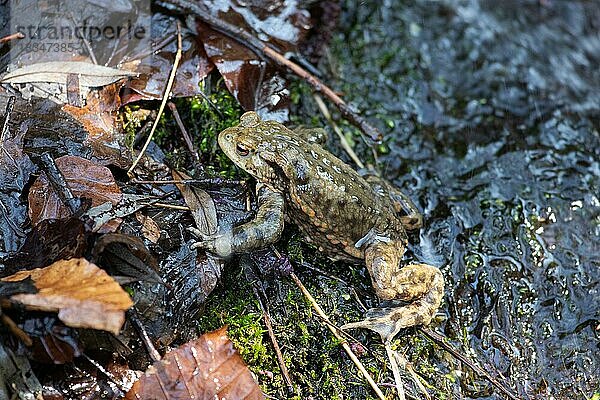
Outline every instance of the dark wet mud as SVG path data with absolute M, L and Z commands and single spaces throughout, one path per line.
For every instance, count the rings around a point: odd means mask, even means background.
M 600 390 L 600 146 L 600 8 L 592 1 L 473 1 L 351 2 L 344 4 L 339 34 L 332 45 L 332 70 L 339 78 L 338 89 L 385 132 L 388 153 L 379 157 L 381 174 L 409 193 L 424 213 L 425 226 L 409 257 L 441 267 L 447 280 L 447 293 L 441 311 L 447 317 L 435 327 L 492 374 L 507 382 L 522 399 L 589 399 Z M 449 399 L 502 399 L 488 384 L 476 385 L 464 376 L 444 391 Z M 452 363 L 439 359 L 439 376 L 452 373 Z

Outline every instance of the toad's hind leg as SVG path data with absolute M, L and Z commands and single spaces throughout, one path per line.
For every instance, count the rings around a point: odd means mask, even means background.
M 444 291 L 444 280 L 440 270 L 436 267 L 424 264 L 413 264 L 400 268 L 399 264 L 404 248 L 403 242 L 389 240 L 372 243 L 365 251 L 365 261 L 371 275 L 376 294 L 383 300 L 401 300 L 410 303 L 406 305 L 393 308 L 382 308 L 372 309 L 367 312 L 365 320 L 344 325 L 342 329 L 353 328 L 366 328 L 378 332 L 384 341 L 390 341 L 401 329 L 412 326 L 429 323 L 435 314 L 441 303 Z

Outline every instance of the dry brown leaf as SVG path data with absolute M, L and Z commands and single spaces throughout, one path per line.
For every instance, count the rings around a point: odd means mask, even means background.
M 127 293 L 103 270 L 82 258 L 77 259 L 60 260 L 45 268 L 23 271 L 1 279 L 4 281 L 19 281 L 30 276 L 39 292 L 34 294 L 18 294 L 10 297 L 11 300 L 21 303 L 28 309 L 41 311 L 58 312 L 59 319 L 69 326 L 73 327 L 99 329 L 118 334 L 125 318 L 125 311 L 134 304 Z
M 193 341 L 189 342 L 166 354 L 162 360 L 156 362 L 146 370 L 145 374 L 136 382 L 124 398 L 131 400 L 187 400 L 191 399 L 200 400 L 226 399 L 247 400 L 261 399 L 265 398 L 250 372 L 226 335 L 226 326 L 215 331 L 205 334 Z
M 124 78 L 130 77 L 137 74 L 127 71 L 108 67 L 87 62 L 75 61 L 51 61 L 23 66 L 16 70 L 5 75 L 0 82 L 13 83 L 48 82 L 54 82 L 66 85 L 68 74 L 74 74 L 79 76 L 80 85 L 88 87 L 99 87 L 104 86 Z

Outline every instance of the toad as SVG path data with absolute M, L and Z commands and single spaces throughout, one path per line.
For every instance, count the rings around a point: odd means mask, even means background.
M 429 323 L 440 305 L 444 290 L 444 280 L 439 268 L 424 264 L 402 265 L 401 261 L 407 245 L 407 230 L 418 229 L 422 224 L 422 218 L 409 198 L 386 181 L 375 176 L 364 177 L 320 145 L 319 140 L 324 138 L 324 130 L 304 129 L 294 132 L 276 121 L 262 121 L 256 112 L 247 112 L 241 116 L 239 125 L 224 130 L 218 137 L 219 146 L 233 162 L 257 180 L 258 210 L 253 220 L 212 236 L 204 236 L 196 229 L 191 230 L 203 240 L 193 245 L 222 257 L 266 247 L 279 239 L 286 221 L 295 223 L 306 236 L 307 240 L 332 259 L 366 263 L 376 295 L 383 300 L 402 300 L 404 305 L 368 310 L 363 321 L 347 324 L 343 328 L 367 328 L 378 332 L 384 341 L 390 341 L 402 328 Z

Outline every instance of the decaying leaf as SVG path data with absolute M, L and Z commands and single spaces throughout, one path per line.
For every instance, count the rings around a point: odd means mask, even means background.
M 92 254 L 96 262 L 113 275 L 123 275 L 139 280 L 164 284 L 164 282 L 158 273 L 158 263 L 146 247 L 142 239 L 135 236 L 118 233 L 110 233 L 104 235 L 96 241 Z
M 154 36 L 166 39 L 161 43 L 165 46 L 155 51 L 151 52 L 140 60 L 138 59 L 124 63 L 127 68 L 138 72 L 139 76 L 127 82 L 127 87 L 131 91 L 124 94 L 123 100 L 124 104 L 140 100 L 160 100 L 163 95 L 163 91 L 169 75 L 177 49 L 177 21 L 176 17 L 154 12 L 152 16 L 152 27 Z M 173 85 L 171 93 L 172 97 L 186 97 L 202 94 L 202 80 L 214 69 L 214 65 L 208 60 L 202 45 L 191 35 L 182 35 L 182 52 L 181 59 Z M 171 39 L 169 43 L 165 43 L 169 38 Z
M 167 303 L 165 306 L 171 325 L 175 327 L 185 326 L 187 320 L 197 320 L 202 314 L 202 305 L 216 286 L 222 274 L 224 266 L 223 260 L 200 253 L 190 248 L 191 243 L 187 242 L 176 252 L 169 255 L 161 266 L 161 273 L 165 281 L 172 285 L 172 289 L 167 292 L 165 298 Z M 183 336 L 188 340 L 196 336 Z
M 15 121 L 15 115 L 26 103 L 12 97 L 0 96 L 0 107 L 6 107 L 6 111 L 2 110 L 4 112 L 0 136 L 0 251 L 15 252 L 24 240 L 27 222 L 27 210 L 20 198 L 22 191 L 28 182 L 30 175 L 36 168 L 23 148 L 24 136 L 28 130 L 22 125 Z
M 21 94 L 24 99 L 30 99 L 34 97 L 45 98 L 59 104 L 69 104 L 80 106 L 82 102 L 88 95 L 92 88 L 106 86 L 128 77 L 136 75 L 135 73 L 86 62 L 78 61 L 50 61 L 27 65 L 5 75 L 0 82 L 13 85 Z
M 206 53 L 224 78 L 224 82 L 229 91 L 233 94 L 245 110 L 256 110 L 265 118 L 281 121 L 288 121 L 289 93 L 286 81 L 281 77 L 280 72 L 273 66 L 261 60 L 250 50 L 239 43 L 202 23 L 198 23 L 198 33 L 205 47 Z
M 0 281 L 0 297 L 8 297 L 15 294 L 22 293 L 36 293 L 37 291 L 31 279 L 25 279 L 25 280 L 13 282 L 4 282 Z
M 43 314 L 26 319 L 19 324 L 25 333 L 32 339 L 32 346 L 26 346 L 19 342 L 19 353 L 27 355 L 29 359 L 42 363 L 64 364 L 73 361 L 74 357 L 79 357 L 83 352 L 83 348 L 78 337 L 77 330 L 67 327 L 53 315 Z
M 227 399 L 246 400 L 261 399 L 265 398 L 250 372 L 226 335 L 226 326 L 215 331 L 202 335 L 199 339 L 189 342 L 166 354 L 164 358 L 148 368 L 145 373 L 133 386 L 125 398 L 131 400 L 180 400 L 187 400 L 191 399 L 200 400 Z
M 142 208 L 159 201 L 160 199 L 154 196 L 130 194 L 124 193 L 119 204 L 114 204 L 110 202 L 106 202 L 97 206 L 93 207 L 86 211 L 85 216 L 93 220 L 93 230 L 96 231 L 105 224 L 112 219 L 124 217 L 134 213 Z
M 115 181 L 111 171 L 107 168 L 84 158 L 73 156 L 64 156 L 54 160 L 74 197 L 90 199 L 92 206 L 97 206 L 108 202 L 114 205 L 118 204 L 122 196 L 121 192 Z M 29 202 L 29 216 L 34 226 L 44 219 L 54 219 L 65 218 L 71 215 L 70 211 L 63 203 L 49 183 L 44 173 L 35 181 L 30 190 L 28 198 Z
M 0 398 L 4 400 L 9 398 L 5 390 L 7 385 L 17 393 L 19 394 L 19 399 L 41 399 L 42 387 L 36 375 L 33 371 L 27 357 L 15 354 L 12 350 L 0 342 L 0 381 L 2 384 L 0 387 Z
M 131 155 L 128 147 L 125 143 L 126 139 L 122 123 L 117 112 L 121 106 L 120 90 L 123 85 L 119 82 L 102 87 L 97 90 L 93 90 L 88 93 L 85 106 L 79 107 L 67 104 L 63 105 L 62 110 L 80 122 L 88 134 L 85 141 L 94 151 L 94 156 L 107 162 L 125 168 L 129 166 L 131 161 Z
M 149 216 L 146 215 L 141 212 L 136 212 L 135 215 L 136 219 L 142 224 L 142 229 L 141 231 L 143 236 L 151 242 L 156 244 L 160 238 L 161 230 L 157 223 Z
M 52 312 L 58 312 L 59 319 L 69 326 L 74 327 L 98 329 L 118 334 L 125 318 L 125 311 L 134 304 L 127 293 L 103 270 L 82 258 L 77 259 L 61 260 L 56 262 L 45 268 L 19 272 L 0 280 L 7 281 L 19 281 L 30 276 L 39 292 L 34 294 L 18 294 L 9 298 L 24 305 L 27 309 Z
M 287 81 L 283 77 L 280 70 L 271 64 L 266 62 L 252 50 L 201 22 L 197 22 L 197 32 L 209 59 L 220 72 L 228 89 L 237 99 L 245 110 L 255 110 L 265 117 L 285 122 L 289 117 L 289 90 Z M 299 44 L 305 40 L 312 23 L 309 12 L 303 3 L 284 3 L 276 1 L 263 2 L 260 6 L 243 8 L 233 1 L 221 1 L 219 7 L 206 7 L 206 11 L 215 17 L 234 25 L 278 49 L 281 53 L 296 52 Z
M 214 202 L 207 192 L 199 188 L 183 184 L 177 184 L 178 189 L 180 190 L 186 203 L 189 207 L 197 227 L 201 232 L 207 235 L 215 234 L 217 230 L 217 214 Z M 183 180 L 190 179 L 189 176 L 181 172 L 173 171 L 172 175 L 175 180 Z
M 88 239 L 91 233 L 90 226 L 76 216 L 64 219 L 47 219 L 34 226 L 32 230 L 28 233 L 24 243 L 19 251 L 7 257 L 5 269 L 2 272 L 7 275 L 25 269 L 41 268 L 61 259 L 79 258 L 83 255 L 87 247 Z
M 43 82 L 49 82 L 62 84 L 66 86 L 69 73 L 79 75 L 79 85 L 87 87 L 101 87 L 117 81 L 124 78 L 137 75 L 135 73 L 86 62 L 76 61 L 52 61 L 27 65 L 5 75 L 0 81 L 3 83 L 20 83 Z

